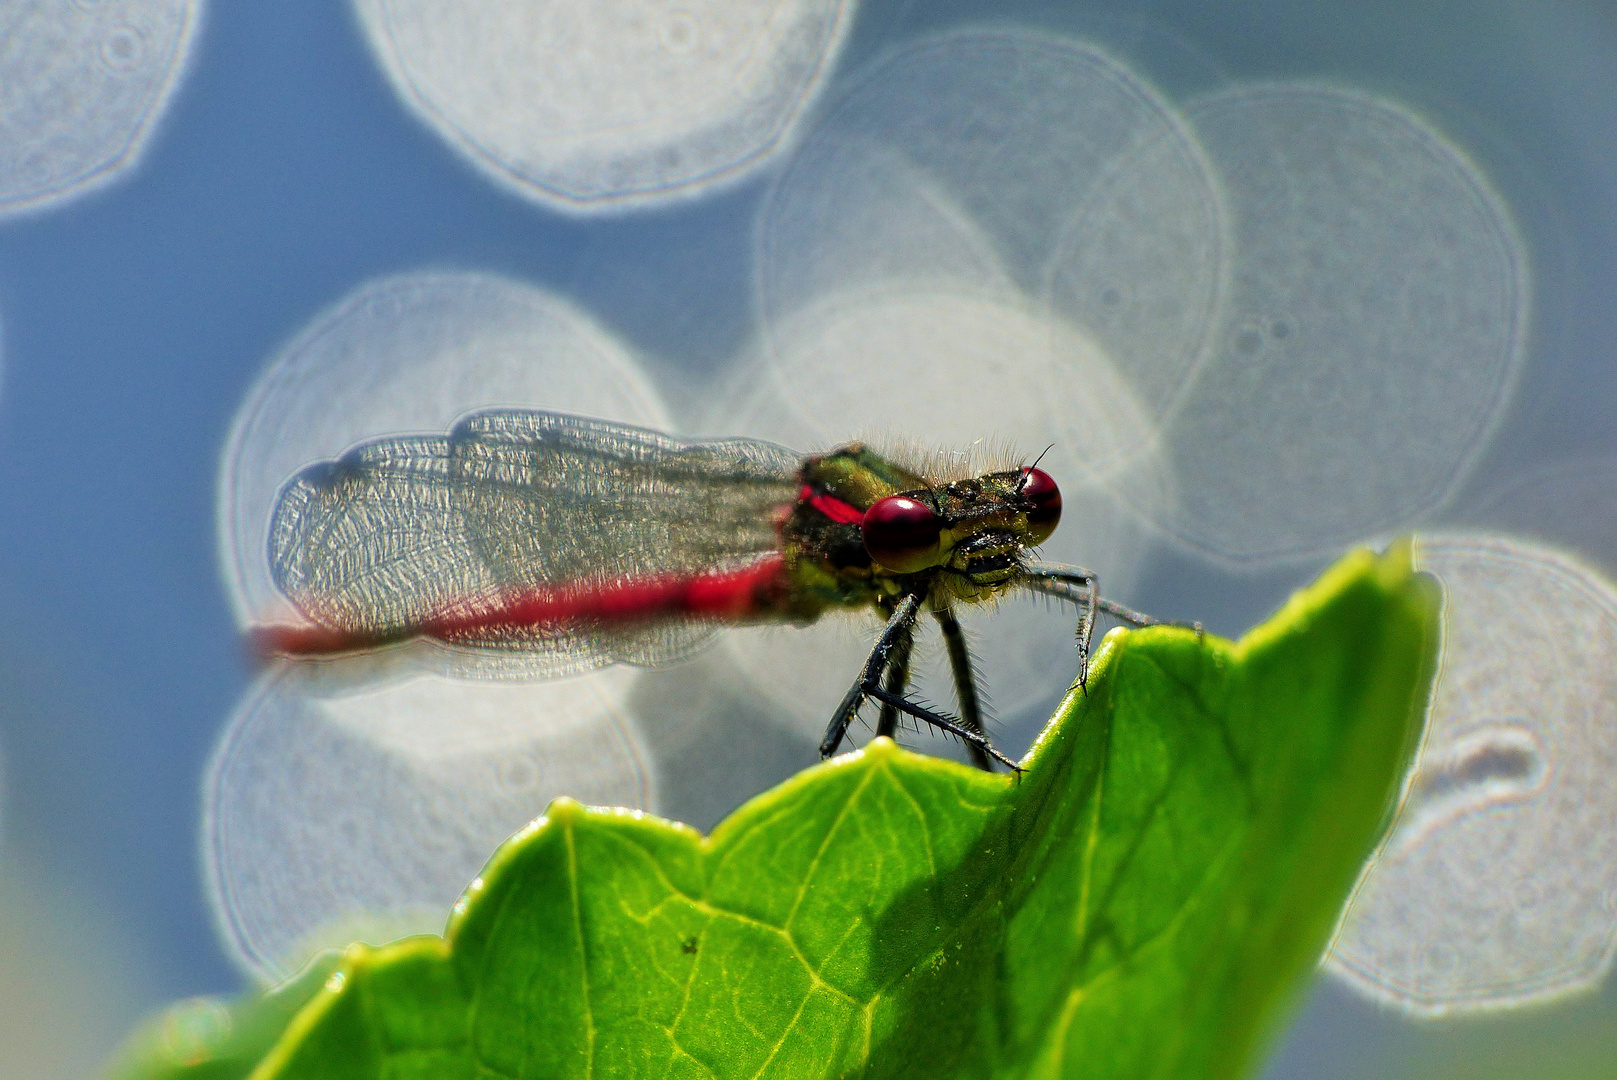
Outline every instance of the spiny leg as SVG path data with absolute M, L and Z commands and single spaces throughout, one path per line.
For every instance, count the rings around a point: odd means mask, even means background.
M 923 707 L 883 688 L 878 681 L 892 659 L 900 641 L 905 641 L 907 647 L 920 609 L 921 597 L 911 594 L 899 601 L 860 674 L 834 715 L 821 744 L 822 757 L 828 757 L 835 753 L 860 705 L 869 697 L 961 739 L 969 746 L 977 746 L 1018 773 L 1019 766 L 992 747 L 981 733 L 968 729 L 949 717 Z
M 821 757 L 829 757 L 836 752 L 855 714 L 887 666 L 898 642 L 910 640 L 921 603 L 920 595 L 911 594 L 901 598 L 895 606 L 887 624 L 871 652 L 861 672 L 834 713 L 820 747 Z
M 1047 563 L 1032 563 L 1023 568 L 1021 583 L 1034 592 L 1075 603 L 1083 610 L 1077 631 L 1077 645 L 1080 656 L 1080 670 L 1076 685 L 1086 689 L 1089 648 L 1096 616 L 1103 611 L 1124 623 L 1137 627 L 1164 625 L 1180 626 L 1192 630 L 1200 637 L 1204 631 L 1200 623 L 1186 624 L 1161 620 L 1099 597 L 1097 575 L 1083 568 Z
M 951 610 L 942 609 L 934 612 L 947 649 L 962 726 L 975 731 L 988 740 L 982 719 L 975 676 L 964 632 Z M 972 743 L 967 743 L 968 753 L 974 765 L 986 771 L 992 771 L 987 751 Z
M 984 736 L 965 727 L 956 720 L 938 712 L 928 709 L 905 698 L 894 696 L 873 683 L 865 689 L 868 696 L 884 703 L 890 703 L 900 711 L 917 718 L 940 730 L 958 737 L 969 746 L 979 747 L 1018 774 L 1022 771 L 1018 764 L 993 747 Z
M 895 640 L 882 687 L 887 693 L 902 700 L 908 687 L 914 637 L 913 623 L 910 632 Z M 879 737 L 896 738 L 899 710 L 893 704 L 883 701 L 875 733 Z
M 1091 593 L 1092 589 L 1098 588 L 1098 578 L 1093 572 L 1077 567 L 1051 563 L 1030 563 L 1023 568 L 1021 578 L 1029 587 L 1052 596 L 1062 596 L 1058 591 L 1039 589 L 1035 582 L 1065 583 L 1082 589 L 1086 595 L 1095 595 L 1095 609 L 1111 615 L 1123 622 L 1136 627 L 1168 625 L 1192 629 L 1199 635 L 1203 632 L 1201 624 L 1165 621 L 1133 610 L 1115 602 L 1098 596 L 1098 592 Z M 1075 599 L 1079 604 L 1085 601 Z
M 1062 567 L 1049 564 L 1035 564 L 1025 570 L 1024 579 L 1029 587 L 1037 592 L 1073 602 L 1079 605 L 1081 612 L 1076 632 L 1076 642 L 1079 658 L 1079 669 L 1075 684 L 1087 695 L 1087 675 L 1091 640 L 1098 611 L 1103 601 L 1098 592 L 1098 581 L 1094 573 L 1075 567 Z

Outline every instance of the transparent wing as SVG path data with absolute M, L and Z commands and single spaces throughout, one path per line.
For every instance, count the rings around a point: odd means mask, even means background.
M 745 563 L 777 547 L 773 512 L 796 499 L 798 455 L 777 445 L 741 439 L 689 443 L 646 429 L 560 414 L 499 409 L 465 417 L 448 436 L 406 436 L 365 443 L 339 460 L 307 468 L 282 489 L 270 527 L 269 556 L 275 583 L 310 620 L 330 629 L 365 634 L 405 633 L 431 618 L 491 609 L 515 591 L 567 584 L 630 580 L 645 576 L 689 573 Z M 686 654 L 712 631 L 691 622 L 638 625 L 546 627 L 481 632 L 468 643 L 530 652 L 544 673 L 576 670 L 616 661 L 656 665 Z

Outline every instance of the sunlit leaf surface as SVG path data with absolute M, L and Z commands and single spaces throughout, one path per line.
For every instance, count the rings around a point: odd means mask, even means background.
M 1357 552 L 1238 645 L 1172 628 L 1112 635 L 1084 693 L 1072 694 L 1014 779 L 908 753 L 885 741 L 800 776 L 746 805 L 708 837 L 656 818 L 562 802 L 500 849 L 460 903 L 445 938 L 416 938 L 375 950 L 356 946 L 263 1063 L 254 1080 L 306 1077 L 1209 1077 L 1241 1074 L 1292 990 L 1317 960 L 1359 867 L 1383 827 L 1419 730 L 1437 644 L 1435 591 L 1400 548 L 1381 558 Z

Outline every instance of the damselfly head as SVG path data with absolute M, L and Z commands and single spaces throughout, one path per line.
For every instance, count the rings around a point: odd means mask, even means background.
M 890 495 L 875 501 L 864 514 L 862 529 L 865 546 L 875 564 L 899 574 L 914 574 L 933 567 L 944 567 L 968 578 L 975 585 L 988 588 L 1013 578 L 1024 550 L 1047 540 L 1060 521 L 1061 495 L 1053 477 L 1032 466 L 948 482 L 938 487 Z

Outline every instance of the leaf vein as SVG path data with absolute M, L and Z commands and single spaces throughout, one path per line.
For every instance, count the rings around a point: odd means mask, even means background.
M 578 942 L 583 1003 L 586 1023 L 586 1076 L 594 1077 L 594 1052 L 597 1033 L 594 1019 L 589 974 L 589 961 L 582 922 L 582 913 L 580 897 L 575 832 L 572 821 L 567 821 L 565 828 L 565 835 L 567 847 L 569 884 L 573 911 L 574 927 Z
M 1062 1008 L 1060 1015 L 1052 1026 L 1051 1045 L 1059 1048 L 1055 1055 L 1058 1061 L 1065 1057 L 1065 1046 L 1072 1022 L 1084 1001 L 1092 991 L 1119 974 L 1130 964 L 1173 938 L 1194 909 L 1206 898 L 1210 881 L 1239 847 L 1239 838 L 1232 836 L 1218 856 L 1209 863 L 1206 873 L 1185 899 L 1172 919 L 1118 960 L 1092 975 L 1087 981 L 1075 984 Z
M 859 799 L 875 774 L 875 770 L 867 770 L 857 786 L 849 795 L 826 831 L 804 874 L 784 923 L 783 929 L 789 928 L 804 898 L 822 857 L 853 806 Z
M 805 1008 L 813 992 L 812 987 L 804 996 L 793 1016 L 782 1031 L 778 1040 L 758 1070 L 753 1076 L 751 1080 L 759 1080 L 768 1068 L 793 1031 Z

